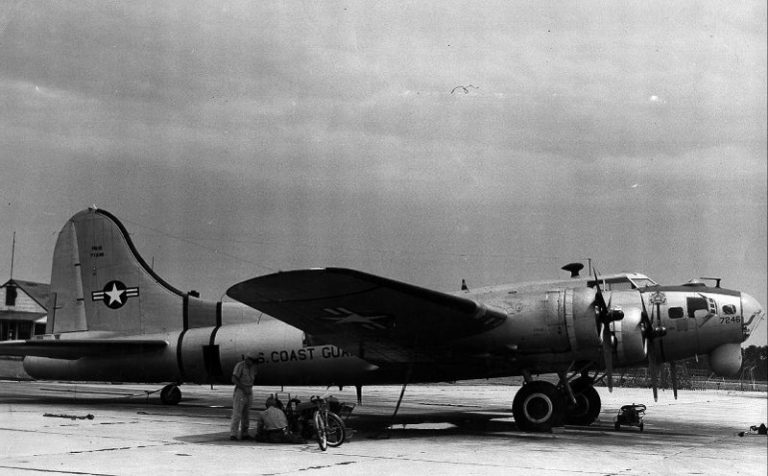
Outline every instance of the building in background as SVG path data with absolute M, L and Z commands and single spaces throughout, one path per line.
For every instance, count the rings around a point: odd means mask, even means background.
M 50 284 L 11 279 L 0 287 L 0 340 L 28 339 L 35 335 L 45 334 L 45 330 L 48 311 L 47 307 L 50 291 Z

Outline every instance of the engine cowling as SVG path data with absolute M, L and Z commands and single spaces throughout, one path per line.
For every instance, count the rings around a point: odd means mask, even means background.
M 610 325 L 616 339 L 615 343 L 616 357 L 614 363 L 618 366 L 629 365 L 643 361 L 647 355 L 647 351 L 641 329 L 642 315 L 642 306 L 640 293 L 633 290 L 629 291 L 612 291 L 608 297 L 611 308 L 621 309 L 625 316 L 620 320 L 614 321 Z
M 625 365 L 643 361 L 647 355 L 640 327 L 642 312 L 642 305 L 640 301 L 640 294 L 636 291 L 614 291 L 607 294 L 610 312 L 617 315 L 623 314 L 623 318 L 610 322 L 609 325 L 615 338 L 613 344 L 615 351 L 615 365 Z M 568 329 L 572 348 L 576 354 L 592 353 L 602 348 L 602 342 L 597 323 L 597 311 L 595 307 L 596 290 L 591 288 L 564 290 L 565 318 L 567 323 L 572 322 Z
M 591 288 L 578 288 L 576 289 L 566 289 L 562 291 L 564 300 L 564 317 L 567 327 L 571 350 L 579 355 L 585 353 L 592 354 L 597 353 L 601 344 L 599 332 L 596 323 L 595 297 L 597 292 Z
M 500 298 L 486 301 L 489 306 L 508 316 L 503 325 L 487 334 L 473 336 L 462 342 L 462 347 L 481 353 L 503 353 L 511 351 L 520 355 L 551 354 L 552 358 L 540 359 L 540 362 L 551 362 L 555 360 L 572 361 L 600 361 L 603 349 L 596 305 L 596 288 L 583 287 L 519 293 L 509 293 Z M 624 317 L 609 324 L 614 332 L 616 356 L 614 360 L 618 365 L 636 363 L 645 359 L 646 353 L 640 328 L 642 309 L 639 291 L 630 290 L 605 293 L 611 309 L 622 310 Z

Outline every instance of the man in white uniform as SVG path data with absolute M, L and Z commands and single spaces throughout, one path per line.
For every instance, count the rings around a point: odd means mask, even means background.
M 252 439 L 248 432 L 250 423 L 250 417 L 249 412 L 252 401 L 252 387 L 257 374 L 255 353 L 249 353 L 244 360 L 237 363 L 234 368 L 232 376 L 232 382 L 235 386 L 233 396 L 233 404 L 230 431 L 230 440 L 247 440 Z

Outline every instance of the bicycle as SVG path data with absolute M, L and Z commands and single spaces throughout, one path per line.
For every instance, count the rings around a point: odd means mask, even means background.
M 346 435 L 346 429 L 343 420 L 335 413 L 329 409 L 329 405 L 326 399 L 318 396 L 314 396 L 309 399 L 315 408 L 312 418 L 315 430 L 315 436 L 319 446 L 322 451 L 326 451 L 328 447 L 338 447 L 345 441 Z

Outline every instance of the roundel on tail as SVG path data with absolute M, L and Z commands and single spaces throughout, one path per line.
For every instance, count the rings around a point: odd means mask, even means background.
M 133 287 L 130 288 L 120 281 L 114 280 L 107 283 L 101 291 L 96 291 L 92 292 L 92 301 L 103 301 L 106 306 L 112 309 L 119 309 L 126 303 L 129 298 L 139 296 L 139 287 Z

